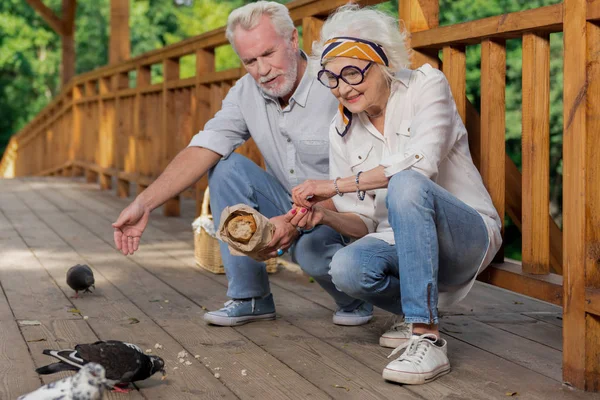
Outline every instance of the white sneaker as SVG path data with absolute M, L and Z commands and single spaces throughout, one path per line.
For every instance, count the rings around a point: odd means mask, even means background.
M 407 348 L 402 355 L 387 365 L 383 371 L 382 377 L 387 380 L 403 384 L 421 384 L 429 382 L 437 378 L 450 372 L 451 367 L 447 355 L 447 342 L 433 334 L 425 334 L 420 336 L 413 335 L 410 340 L 403 345 L 395 349 L 388 357 L 389 358 L 405 348 Z
M 405 323 L 403 319 L 402 321 L 394 323 L 389 330 L 382 334 L 379 340 L 380 346 L 390 348 L 395 348 L 399 347 L 403 345 L 411 338 L 412 334 L 412 323 Z

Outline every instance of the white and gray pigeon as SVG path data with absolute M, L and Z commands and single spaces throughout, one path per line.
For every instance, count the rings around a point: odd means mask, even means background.
M 67 284 L 74 290 L 75 290 L 75 294 L 74 298 L 78 298 L 78 292 L 81 291 L 91 293 L 89 289 L 91 287 L 95 289 L 95 281 L 92 269 L 88 265 L 82 264 L 77 264 L 69 269 L 67 272 L 66 279 Z
M 50 374 L 62 371 L 72 370 L 76 371 L 89 363 L 100 363 L 106 370 L 107 385 L 111 387 L 118 385 L 128 385 L 133 382 L 147 379 L 158 371 L 164 372 L 164 360 L 157 356 L 144 354 L 143 350 L 134 344 L 113 340 L 100 341 L 90 344 L 77 344 L 74 349 L 56 350 L 45 349 L 42 353 L 56 358 L 60 361 L 35 369 L 38 374 Z
M 78 373 L 58 381 L 52 382 L 28 394 L 20 396 L 17 400 L 102 400 L 106 382 L 105 373 L 105 369 L 100 365 L 96 363 L 89 363 L 80 369 Z

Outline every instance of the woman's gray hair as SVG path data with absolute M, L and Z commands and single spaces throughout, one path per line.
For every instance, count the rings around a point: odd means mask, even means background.
M 406 46 L 406 32 L 400 30 L 398 25 L 397 18 L 385 13 L 369 7 L 361 8 L 355 4 L 348 4 L 337 9 L 326 21 L 322 27 L 320 39 L 312 44 L 311 73 L 316 74 L 321 68 L 321 55 L 324 49 L 324 43 L 331 38 L 343 36 L 354 37 L 371 41 L 382 46 L 386 52 L 389 62 L 389 67 L 377 64 L 381 68 L 388 80 L 392 79 L 397 71 L 410 65 L 410 53 Z
M 286 39 L 291 38 L 292 32 L 296 29 L 289 14 L 287 7 L 279 3 L 268 1 L 258 1 L 233 10 L 228 17 L 226 32 L 226 36 L 231 45 L 235 48 L 233 40 L 235 30 L 238 26 L 245 30 L 250 30 L 254 28 L 258 25 L 260 20 L 263 15 L 269 16 L 273 24 L 275 31 L 282 37 Z

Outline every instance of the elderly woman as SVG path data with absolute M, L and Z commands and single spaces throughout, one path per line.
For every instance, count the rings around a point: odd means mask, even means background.
M 318 78 L 340 102 L 339 111 L 330 128 L 330 180 L 309 180 L 294 188 L 292 194 L 296 207 L 287 214 L 290 221 L 298 227 L 307 229 L 319 224 L 329 225 L 344 235 L 358 239 L 336 253 L 330 265 L 331 279 L 339 290 L 400 316 L 399 321 L 379 339 L 382 346 L 397 348 L 391 355 L 407 350 L 384 368 L 383 378 L 405 384 L 422 384 L 450 372 L 446 341 L 439 336 L 438 306 L 451 304 L 465 297 L 477 276 L 491 261 L 501 244 L 500 219 L 470 155 L 466 130 L 457 111 L 449 86 L 443 74 L 427 64 L 415 70 L 406 69 L 408 54 L 395 19 L 376 10 L 344 6 L 328 19 L 322 29 L 321 40 L 312 47 L 320 65 Z M 332 197 L 338 212 L 320 208 L 314 203 Z

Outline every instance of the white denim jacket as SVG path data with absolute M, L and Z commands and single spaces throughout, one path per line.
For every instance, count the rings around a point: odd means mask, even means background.
M 472 161 L 468 144 L 467 132 L 459 115 L 447 81 L 442 72 L 426 64 L 416 70 L 403 69 L 397 73 L 398 80 L 393 82 L 387 106 L 383 136 L 373 126 L 364 112 L 354 115 L 349 131 L 343 138 L 335 130 L 341 122 L 338 113 L 330 126 L 330 179 L 355 175 L 360 171 L 368 171 L 381 165 L 385 167 L 385 176 L 390 177 L 399 172 L 408 169 L 418 171 L 476 210 L 482 217 L 488 231 L 489 246 L 478 274 L 491 262 L 502 242 L 500 231 L 501 227 L 500 219 L 478 171 Z M 339 212 L 354 212 L 363 220 L 369 231 L 368 236 L 375 237 L 394 245 L 393 232 L 389 224 L 386 204 L 387 188 L 367 191 L 364 201 L 360 201 L 353 193 L 332 198 Z M 451 304 L 465 297 L 473 283 L 474 279 L 469 284 L 450 289 L 445 294 L 440 287 L 439 306 Z

